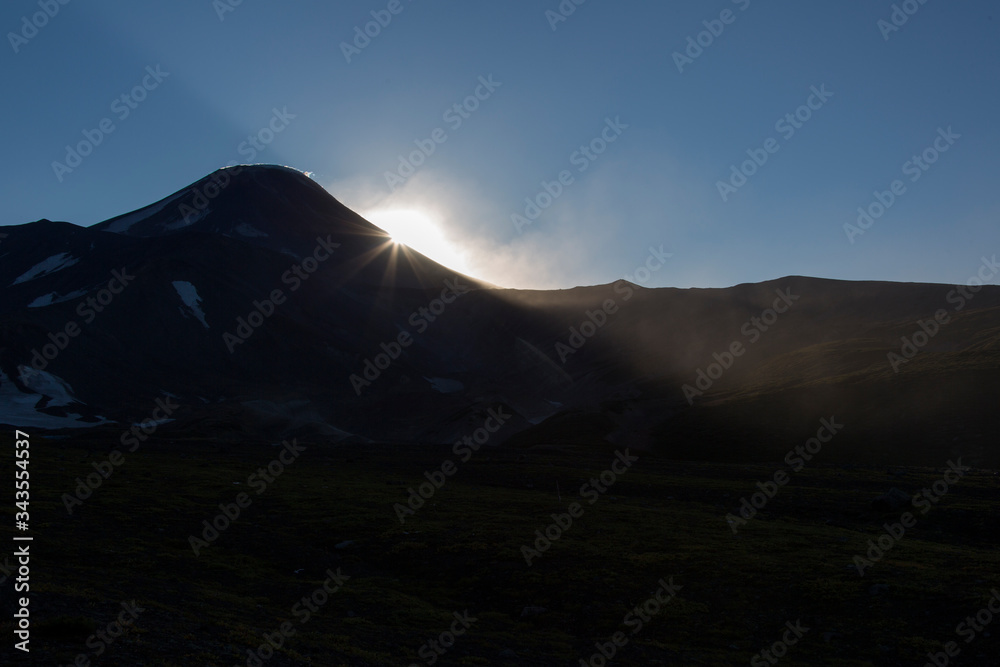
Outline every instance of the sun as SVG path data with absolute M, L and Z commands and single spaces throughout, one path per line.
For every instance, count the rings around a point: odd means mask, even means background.
M 463 272 L 467 272 L 467 261 L 465 255 L 458 246 L 447 238 L 438 220 L 428 213 L 414 209 L 391 209 L 370 211 L 364 214 L 365 218 L 388 233 L 395 244 L 404 245 L 419 252 L 445 266 Z

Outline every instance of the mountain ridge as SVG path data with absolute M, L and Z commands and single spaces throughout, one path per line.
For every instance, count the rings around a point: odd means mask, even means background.
M 302 173 L 289 168 L 250 166 L 219 170 L 141 209 L 86 227 L 45 220 L 9 228 L 0 250 L 0 280 L 7 286 L 0 301 L 0 387 L 24 405 L 36 394 L 21 378 L 26 368 L 42 374 L 37 386 L 70 386 L 77 402 L 57 407 L 41 393 L 33 408 L 37 418 L 104 428 L 140 419 L 159 395 L 179 397 L 177 423 L 238 437 L 283 437 L 312 432 L 335 440 L 448 442 L 475 428 L 490 410 L 500 407 L 514 416 L 491 443 L 525 447 L 571 441 L 575 423 L 592 423 L 586 438 L 596 444 L 630 443 L 688 457 L 712 440 L 722 458 L 771 456 L 776 445 L 727 442 L 741 429 L 763 438 L 846 404 L 855 413 L 860 442 L 878 436 L 903 409 L 901 386 L 927 406 L 916 422 L 935 423 L 911 448 L 901 442 L 886 447 L 886 455 L 930 461 L 944 445 L 928 435 L 973 420 L 967 450 L 981 459 L 996 456 L 980 442 L 996 418 L 974 415 L 975 391 L 994 391 L 1000 351 L 1000 287 L 988 286 L 959 298 L 954 285 L 791 277 L 721 288 L 647 288 L 625 281 L 559 290 L 518 290 L 496 287 L 460 274 L 400 245 Z M 916 353 L 895 368 L 890 356 L 942 309 L 949 317 Z M 183 207 L 213 182 L 219 186 L 192 218 Z M 942 386 L 969 397 L 966 406 L 933 395 Z M 0 422 L 26 418 L 23 412 L 0 414 Z M 117 292 L 114 273 L 133 277 Z M 844 449 L 872 458 L 861 444 Z

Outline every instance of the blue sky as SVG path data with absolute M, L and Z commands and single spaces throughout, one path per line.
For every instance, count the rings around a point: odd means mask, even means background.
M 0 163 L 0 225 L 46 218 L 88 225 L 151 203 L 230 162 L 282 163 L 309 172 L 336 197 L 359 212 L 410 211 L 409 223 L 437 226 L 442 245 L 427 252 L 461 260 L 461 269 L 503 286 L 547 288 L 611 282 L 646 262 L 651 247 L 672 255 L 645 285 L 718 287 L 797 274 L 834 278 L 965 283 L 986 257 L 1000 251 L 1000 188 L 996 188 L 1000 57 L 1000 7 L 986 0 L 909 2 L 895 3 L 724 0 L 658 3 L 624 0 L 477 2 L 410 0 L 364 2 L 192 0 L 158 3 L 7 0 L 0 10 L 4 159 Z M 901 195 L 860 234 L 844 231 L 896 181 Z M 568 183 L 531 224 L 516 225 L 511 215 L 525 215 L 526 197 L 547 203 L 543 181 L 556 193 L 561 172 Z M 66 147 L 88 141 L 85 130 L 102 141 L 69 172 L 54 165 L 68 160 Z M 744 166 L 747 181 L 723 194 L 719 185 L 754 154 L 764 164 Z M 386 179 L 420 146 L 428 147 L 405 179 Z M 793 134 L 775 122 L 799 111 Z M 142 102 L 120 98 L 145 82 Z M 926 151 L 933 164 L 905 165 Z M 602 154 L 574 153 L 591 142 Z M 270 140 L 252 149 L 248 135 Z

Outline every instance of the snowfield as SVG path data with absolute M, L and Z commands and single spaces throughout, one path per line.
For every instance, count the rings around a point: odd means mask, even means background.
M 185 281 L 173 281 L 173 285 L 189 312 L 197 318 L 205 328 L 210 328 L 206 320 L 205 315 L 201 307 L 202 300 L 196 288 L 192 283 Z M 187 313 L 183 307 L 180 310 L 183 316 L 187 317 Z
M 45 276 L 77 263 L 80 260 L 71 256 L 64 252 L 51 256 L 34 266 L 16 279 L 11 285 L 14 285 L 29 281 L 39 277 Z

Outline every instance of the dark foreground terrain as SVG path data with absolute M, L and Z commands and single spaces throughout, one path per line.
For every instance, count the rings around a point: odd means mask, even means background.
M 13 504 L 3 506 L 3 656 L 3 664 L 68 665 L 560 665 L 605 664 L 595 643 L 614 658 L 607 664 L 692 665 L 776 664 L 791 665 L 924 665 L 934 652 L 940 665 L 997 665 L 1000 629 L 987 605 L 1000 585 L 1000 522 L 994 509 L 1000 481 L 994 471 L 978 469 L 946 474 L 947 462 L 936 468 L 860 467 L 809 462 L 797 473 L 789 464 L 747 465 L 683 462 L 636 450 L 613 449 L 484 446 L 477 452 L 435 446 L 335 444 L 300 438 L 298 452 L 270 443 L 183 436 L 166 425 L 122 460 L 89 496 L 67 513 L 66 499 L 106 458 L 119 433 L 97 430 L 58 440 L 31 433 L 30 578 L 31 656 L 12 650 Z M 774 493 L 757 515 L 733 531 L 726 519 L 758 490 L 757 481 Z M 932 497 L 874 510 L 871 501 L 895 487 L 910 496 L 927 487 Z M 411 514 L 399 509 L 428 476 L 443 484 Z M 887 551 L 859 572 L 856 562 L 880 536 Z M 3 470 L 14 470 L 13 432 L 3 433 Z M 908 510 L 916 522 L 895 540 L 883 526 L 900 522 Z M 787 484 L 768 486 L 779 470 L 787 474 Z M 223 526 L 216 536 L 205 532 L 204 520 Z M 220 502 L 239 518 L 220 519 Z M 548 548 L 535 530 L 555 536 Z M 204 539 L 194 554 L 191 535 Z M 272 464 L 268 479 L 254 474 Z

